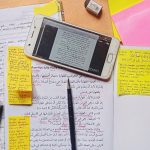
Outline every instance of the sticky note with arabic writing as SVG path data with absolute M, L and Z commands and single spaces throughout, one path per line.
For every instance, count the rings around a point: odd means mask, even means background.
M 9 145 L 9 150 L 30 150 L 30 117 L 28 116 L 10 116 L 8 119 L 8 135 L 9 141 L 8 139 Z
M 133 48 L 129 47 L 127 48 L 121 48 L 119 51 L 117 65 L 118 70 L 117 73 L 117 91 L 118 95 L 150 95 L 150 47 L 149 49 L 137 48 Z
M 25 56 L 23 51 L 23 47 L 17 46 L 11 46 L 9 47 L 8 47 L 7 72 L 7 80 L 8 94 L 8 98 L 9 104 L 31 104 L 32 92 L 32 75 L 31 60 Z

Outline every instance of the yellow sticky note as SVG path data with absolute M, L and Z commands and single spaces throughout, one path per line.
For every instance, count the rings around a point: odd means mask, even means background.
M 138 49 L 139 50 L 133 49 L 120 49 L 119 53 L 118 54 L 118 58 L 117 65 L 118 69 L 117 76 L 117 91 L 118 95 L 150 95 L 150 50 L 146 50 Z
M 35 7 L 34 10 L 34 15 L 38 15 L 39 14 L 47 16 L 50 16 L 60 11 L 60 7 L 58 2 L 56 1 L 58 0 L 53 0 L 43 6 L 39 7 Z
M 9 85 L 13 86 L 13 90 L 26 91 L 32 91 L 32 83 L 31 78 L 32 80 L 31 69 L 31 59 L 30 59 L 24 55 L 23 48 L 24 47 L 16 46 L 11 46 L 9 47 L 8 48 L 8 66 L 7 70 L 8 74 L 8 81 Z
M 31 59 L 30 59 L 24 55 L 23 48 L 24 47 L 16 46 L 10 46 L 9 48 L 8 46 L 8 51 L 7 74 L 7 78 L 8 96 L 9 104 L 31 104 L 32 90 L 32 72 L 31 63 Z
M 143 1 L 144 0 L 108 0 L 109 4 L 110 12 L 112 14 L 114 14 L 125 9 L 130 7 Z
M 120 35 L 119 34 L 114 23 L 112 21 L 112 25 L 114 36 L 115 37 L 121 41 Z
M 8 119 L 8 135 L 9 141 L 8 139 L 9 145 L 9 150 L 30 150 L 30 117 L 28 116 L 10 116 Z

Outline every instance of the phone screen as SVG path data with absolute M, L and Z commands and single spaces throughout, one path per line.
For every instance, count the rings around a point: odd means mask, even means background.
M 104 64 L 109 48 L 112 38 L 82 29 L 70 25 L 55 21 L 50 19 L 44 18 L 42 23 L 38 37 L 35 46 L 33 53 L 33 57 L 34 56 L 44 59 L 62 64 L 68 66 L 85 71 L 90 73 L 95 74 L 100 76 L 102 72 Z

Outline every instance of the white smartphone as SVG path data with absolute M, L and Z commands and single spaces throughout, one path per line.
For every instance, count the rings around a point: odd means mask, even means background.
M 25 46 L 24 52 L 28 56 L 38 60 L 42 61 L 68 69 L 73 71 L 91 76 L 96 78 L 103 79 L 109 79 L 113 68 L 119 47 L 120 43 L 117 39 L 113 37 L 109 37 L 105 35 L 84 29 L 67 23 L 58 21 L 44 16 L 39 15 L 34 17 L 28 36 Z

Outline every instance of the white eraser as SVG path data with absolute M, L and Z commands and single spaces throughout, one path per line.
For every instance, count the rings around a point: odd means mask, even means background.
M 86 0 L 85 3 L 85 8 L 89 11 L 93 13 L 98 16 L 100 14 L 102 7 L 102 6 L 97 3 L 95 2 L 97 1 L 91 0 Z

